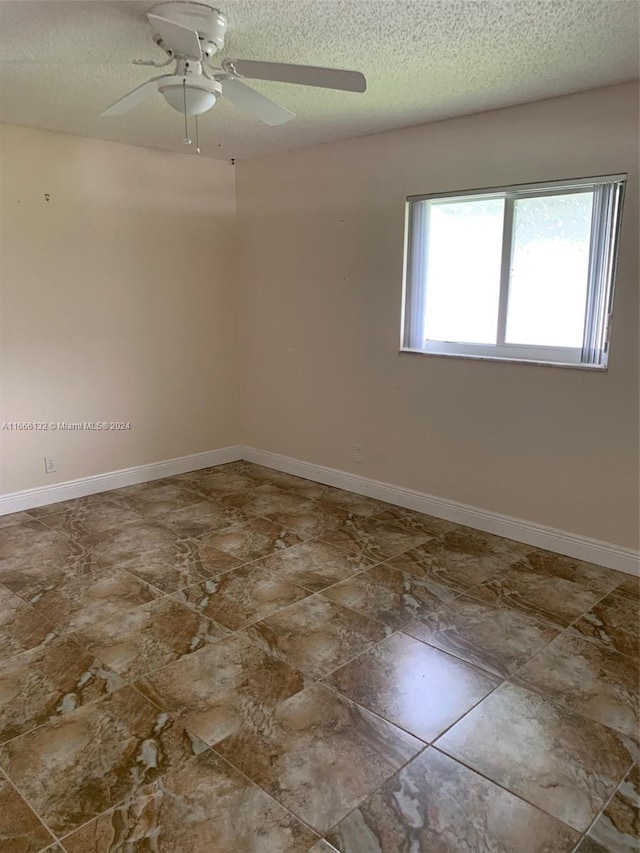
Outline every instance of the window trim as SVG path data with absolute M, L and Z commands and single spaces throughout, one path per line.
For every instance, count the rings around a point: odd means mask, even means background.
M 619 239 L 627 173 L 479 189 L 406 196 L 405 206 L 404 273 L 403 277 L 400 352 L 407 353 L 511 362 L 599 370 L 607 370 L 610 332 Z M 598 264 L 590 263 L 583 348 L 554 347 L 505 343 L 505 339 L 513 241 L 514 206 L 517 199 L 529 196 L 539 198 L 582 191 L 586 188 L 594 192 L 590 253 L 591 257 L 601 254 L 605 262 Z M 427 223 L 418 221 L 429 216 L 429 206 L 416 203 L 421 201 L 456 200 L 487 200 L 494 198 L 505 199 L 499 303 L 497 322 L 497 339 L 495 344 L 433 341 L 423 341 L 419 349 L 411 344 L 422 337 L 425 287 L 415 287 L 412 282 L 424 281 L 427 254 L 419 243 L 411 238 L 417 229 L 426 229 Z M 599 186 L 614 185 L 613 192 L 598 192 Z M 594 314 L 605 318 L 603 323 L 593 323 Z M 601 226 L 602 222 L 611 224 L 605 231 Z M 609 303 L 605 307 L 602 300 L 606 297 Z

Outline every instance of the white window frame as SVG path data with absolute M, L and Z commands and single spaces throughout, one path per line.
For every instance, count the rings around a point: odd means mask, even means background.
M 407 196 L 405 210 L 405 238 L 401 344 L 401 352 L 469 358 L 524 362 L 593 369 L 607 369 L 616 265 L 626 174 L 613 175 L 447 193 Z M 505 338 L 512 260 L 514 204 L 516 199 L 583 192 L 587 189 L 594 192 L 591 228 L 590 252 L 583 347 L 555 347 L 531 345 L 507 344 Z M 427 240 L 422 239 L 428 229 L 429 201 L 474 201 L 500 198 L 505 200 L 499 301 L 496 344 L 482 344 L 459 341 L 423 340 L 425 287 L 428 259 Z

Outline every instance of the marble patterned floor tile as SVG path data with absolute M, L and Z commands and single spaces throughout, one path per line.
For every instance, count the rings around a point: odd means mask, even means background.
M 0 849 L 18 853 L 152 853 L 401 853 L 454 853 L 569 853 L 584 830 L 580 853 L 624 850 L 633 820 L 633 783 L 622 781 L 638 752 L 633 667 L 637 665 L 640 582 L 635 578 L 251 463 L 237 462 L 0 517 L 0 725 L 16 733 L 0 749 L 0 764 L 19 780 L 20 790 L 62 839 L 29 837 L 32 827 L 5 836 L 0 789 Z M 413 736 L 437 744 L 416 759 L 393 738 Z M 146 696 L 115 683 L 100 693 L 99 669 L 136 682 Z M 440 767 L 402 776 L 429 755 L 440 756 Z M 210 750 L 218 749 L 267 790 L 262 791 Z M 339 820 L 331 835 L 322 840 L 297 818 L 325 833 Z M 429 598 L 439 588 L 452 598 Z M 498 678 L 508 676 L 513 683 L 495 687 Z
M 0 539 L 0 581 L 6 585 L 24 570 L 36 566 L 61 566 L 78 554 L 78 548 L 63 534 L 53 530 L 35 519 L 5 528 Z
M 592 839 L 587 836 L 584 836 L 581 842 L 575 850 L 575 853 L 612 853 L 612 851 L 603 847 Z
M 640 638 L 638 628 L 640 624 L 640 600 L 617 588 L 597 603 L 574 624 L 574 629 L 582 634 L 584 638 L 603 646 L 609 650 L 628 655 L 637 660 L 640 656 Z
M 175 479 L 183 483 L 191 490 L 204 497 L 215 499 L 227 494 L 242 492 L 255 487 L 255 482 L 241 473 L 234 471 L 224 471 L 214 468 L 183 474 Z
M 244 471 L 253 464 L 241 459 L 239 459 L 234 461 L 212 466 L 208 469 L 202 469 L 205 470 L 216 471 L 228 473 L 236 473 L 244 475 Z
M 462 595 L 439 609 L 425 614 L 403 629 L 405 633 L 499 676 L 506 677 L 514 672 L 556 637 L 560 631 L 559 627 L 521 611 L 497 607 L 466 595 Z
M 315 504 L 285 490 L 277 485 L 268 484 L 254 486 L 251 490 L 225 495 L 219 499 L 221 505 L 230 509 L 239 510 L 248 516 L 257 517 L 267 517 L 277 513 L 302 512 L 312 510 Z
M 354 515 L 364 518 L 372 517 L 390 508 L 389 504 L 364 496 L 340 489 L 333 489 L 321 498 L 322 502 L 341 508 Z
M 67 544 L 60 546 L 56 545 L 48 550 L 46 558 L 25 560 L 21 565 L 18 561 L 10 566 L 0 566 L 0 582 L 25 601 L 34 601 L 46 591 L 52 589 L 64 579 L 72 576 L 79 577 L 88 577 L 105 571 L 109 564 L 100 560 L 84 546 L 67 539 Z
M 429 577 L 422 578 L 396 570 L 383 563 L 360 573 L 325 590 L 322 595 L 343 606 L 397 629 L 402 628 L 424 614 L 430 613 L 456 597 L 457 592 Z
M 0 516 L 0 531 L 14 525 L 32 521 L 33 517 L 26 512 L 16 512 L 6 515 Z
M 211 751 L 205 748 L 189 762 L 170 771 L 115 809 L 100 816 L 63 839 L 67 853 L 132 853 L 136 851 L 152 851 L 156 853 L 305 853 L 317 836 L 270 797 Z
M 36 647 L 49 641 L 60 632 L 54 626 L 29 604 L 12 592 L 4 587 L 0 586 L 0 660 L 7 660 L 12 656 Z
M 244 476 L 248 477 L 254 482 L 278 485 L 285 489 L 296 486 L 307 481 L 302 478 L 280 471 L 255 464 L 244 462 L 241 472 Z
M 527 554 L 524 562 L 526 570 L 558 579 L 563 579 L 577 584 L 582 587 L 591 591 L 599 599 L 618 586 L 624 578 L 622 574 L 613 570 L 594 564 L 540 549 L 536 549 Z
M 588 832 L 588 837 L 605 849 L 617 853 L 636 853 L 640 848 L 640 767 L 636 764 L 621 784 L 613 797 Z
M 150 519 L 195 503 L 201 500 L 201 496 L 189 488 L 187 484 L 177 482 L 172 478 L 165 479 L 132 486 L 119 490 L 116 497 L 119 502 L 145 517 Z
M 619 584 L 615 589 L 616 592 L 622 593 L 633 597 L 637 599 L 640 598 L 640 577 L 631 575 L 627 575 L 622 578 Z
M 574 714 L 556 703 L 520 686 L 507 683 L 498 688 L 436 741 L 436 747 L 580 832 L 585 831 L 627 773 L 638 754 L 638 748 L 630 739 L 600 724 Z
M 496 576 L 469 590 L 469 595 L 480 600 L 502 607 L 517 609 L 563 628 L 568 627 L 575 619 L 595 605 L 602 595 L 589 589 L 578 583 L 571 580 L 533 571 L 528 561 L 520 561 Z
M 340 853 L 395 853 L 490 853 L 572 853 L 579 836 L 577 832 L 431 747 L 413 759 L 329 832 L 327 837 Z
M 138 689 L 210 746 L 215 744 L 237 731 L 250 720 L 262 717 L 282 701 L 304 688 L 303 676 L 287 664 L 270 656 L 254 645 L 241 633 L 198 651 L 149 675 L 137 683 Z
M 343 523 L 352 522 L 374 522 L 378 516 L 372 515 L 364 515 L 354 512 L 349 505 L 343 505 L 326 500 L 316 499 L 312 502 L 324 513 L 330 516 L 333 516 Z
M 215 750 L 316 831 L 322 834 L 352 810 L 358 803 L 419 751 L 424 745 L 418 740 L 320 684 L 316 684 L 285 700 L 268 715 L 249 719 L 241 729 L 216 745 Z
M 200 539 L 203 545 L 209 545 L 230 555 L 243 562 L 250 562 L 284 549 L 300 542 L 300 538 L 294 533 L 264 519 L 257 518 L 221 533 L 208 535 Z
M 104 619 L 148 602 L 160 596 L 159 592 L 133 575 L 126 572 L 107 567 L 90 572 L 70 570 L 59 574 L 30 595 L 29 601 L 38 611 L 55 625 L 65 630 L 76 631 L 99 620 Z
M 523 558 L 533 550 L 532 546 L 472 528 L 459 525 L 455 525 L 454 529 L 444 534 L 440 539 L 442 546 L 454 552 L 465 554 L 479 558 L 492 554 L 501 553 Z
M 79 501 L 65 502 L 65 507 L 58 512 L 54 512 L 42 516 L 40 521 L 53 530 L 63 533 L 72 539 L 82 541 L 90 545 L 112 531 L 117 530 L 129 523 L 145 521 L 143 516 L 137 512 L 116 502 L 103 499 L 98 503 L 93 504 Z M 62 503 L 54 506 L 63 507 Z
M 500 684 L 500 680 L 466 663 L 407 636 L 395 634 L 356 658 L 328 677 L 325 682 L 361 705 L 426 742 L 431 742 Z
M 286 490 L 291 493 L 299 496 L 302 498 L 317 501 L 324 501 L 328 496 L 330 504 L 330 497 L 336 492 L 342 491 L 333 487 L 309 480 L 300 479 L 297 484 L 287 483 Z
M 95 508 L 99 510 L 105 505 L 110 505 L 116 501 L 120 490 L 111 490 L 40 506 L 27 510 L 27 514 L 31 517 L 37 519 L 41 519 L 54 514 L 64 514 L 68 513 L 79 512 L 81 508 L 86 509 Z
M 190 654 L 206 645 L 229 636 L 229 631 L 201 614 L 171 598 L 162 598 L 137 607 L 119 612 L 101 621 L 86 624 L 74 633 L 79 641 L 107 666 L 126 679 L 136 678 Z
M 386 509 L 376 515 L 377 520 L 390 523 L 412 532 L 428 534 L 428 536 L 435 537 L 442 535 L 456 529 L 457 525 L 455 523 L 424 514 L 420 512 L 395 506 L 386 505 Z
M 50 846 L 54 840 L 52 836 L 6 778 L 0 772 L 0 849 L 5 853 L 38 853 L 45 850 L 51 850 Z
M 172 594 L 174 598 L 187 604 L 203 615 L 234 631 L 256 622 L 309 595 L 308 591 L 253 564 L 235 569 L 217 577 L 177 591 Z
M 238 510 L 226 507 L 217 502 L 206 500 L 201 501 L 155 516 L 156 520 L 171 531 L 181 539 L 190 539 L 213 533 L 218 533 L 246 522 L 249 518 Z
M 310 677 L 317 679 L 331 672 L 388 635 L 391 631 L 388 627 L 318 596 L 313 596 L 287 608 L 247 629 L 248 637 L 267 652 L 287 662 Z
M 308 853 L 338 853 L 338 851 L 324 839 L 320 839 L 314 846 L 309 849 Z
M 637 660 L 589 642 L 573 629 L 568 629 L 558 637 L 519 670 L 517 678 L 545 695 L 554 697 L 572 711 L 616 730 L 640 741 L 640 669 Z
M 270 521 L 294 532 L 302 540 L 309 540 L 323 535 L 339 528 L 349 521 L 353 516 L 343 511 L 318 502 L 304 501 L 299 501 L 299 506 L 294 510 L 287 512 L 275 512 L 264 516 Z
M 430 577 L 460 591 L 465 592 L 514 564 L 521 557 L 510 552 L 494 551 L 478 554 L 471 554 L 459 551 L 444 544 L 441 538 L 436 538 L 422 545 L 405 552 L 389 560 L 388 564 L 393 567 L 420 577 Z
M 121 679 L 81 647 L 70 636 L 53 637 L 49 642 L 0 662 L 0 744 L 72 711 L 81 706 L 111 693 L 123 686 Z
M 388 559 L 423 543 L 430 538 L 425 534 L 419 534 L 408 532 L 397 526 L 389 523 L 379 522 L 374 518 L 363 518 L 347 522 L 335 530 L 329 532 L 321 537 L 323 541 L 341 548 L 354 555 L 377 562 Z
M 372 565 L 370 560 L 352 555 L 336 547 L 320 541 L 313 541 L 299 544 L 266 558 L 258 564 L 278 576 L 283 577 L 295 584 L 311 591 L 316 592 L 358 573 Z
M 61 535 L 37 520 L 31 518 L 18 524 L 11 525 L 4 528 L 0 540 L 0 561 L 16 557 L 24 552 L 32 553 L 34 556 L 59 541 L 65 541 Z
M 182 552 L 181 542 L 174 533 L 154 520 L 146 520 L 141 522 L 131 523 L 102 539 L 92 548 L 94 554 L 100 560 L 113 563 L 142 558 L 153 552 L 161 552 L 165 554 L 179 556 Z
M 131 687 L 124 687 L 103 700 L 91 703 L 13 740 L 0 747 L 0 766 L 53 833 L 59 837 L 73 830 L 132 795 L 173 767 L 191 760 L 196 747 L 191 737 L 156 706 Z M 197 750 L 204 747 L 199 741 Z
M 125 570 L 164 593 L 171 593 L 183 588 L 220 575 L 242 565 L 241 561 L 208 545 L 204 545 L 194 539 L 183 543 L 184 547 L 179 555 L 173 558 L 163 553 L 153 552 L 145 558 L 138 558 L 120 563 L 115 568 Z

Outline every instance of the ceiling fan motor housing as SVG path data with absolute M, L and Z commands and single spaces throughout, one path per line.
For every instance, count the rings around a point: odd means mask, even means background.
M 203 57 L 209 58 L 224 48 L 224 38 L 227 26 L 227 20 L 225 15 L 217 9 L 207 4 L 195 2 L 181 2 L 181 0 L 171 0 L 171 2 L 165 2 L 155 5 L 148 13 L 164 18 L 188 29 L 196 31 L 200 40 Z M 170 44 L 165 44 L 159 34 L 155 34 L 153 39 L 171 56 L 174 52 Z

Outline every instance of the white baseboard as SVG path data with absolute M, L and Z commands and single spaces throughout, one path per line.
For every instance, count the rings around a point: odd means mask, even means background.
M 640 576 L 640 554 L 635 551 L 597 540 L 409 489 L 374 480 L 358 475 L 306 462 L 271 452 L 237 445 L 52 485 L 0 495 L 0 516 L 41 506 L 240 460 L 244 460 L 430 515 L 633 575 Z
M 416 491 L 373 480 L 362 476 L 306 462 L 270 452 L 248 447 L 243 447 L 243 458 L 248 461 L 304 478 L 373 498 L 487 532 L 633 575 L 640 576 L 640 553 L 632 550 L 601 541 L 475 507 Z
M 100 474 L 66 482 L 0 495 L 0 516 L 41 506 L 146 482 L 235 461 L 242 460 L 242 446 L 237 445 L 154 463 L 143 465 L 108 473 Z

